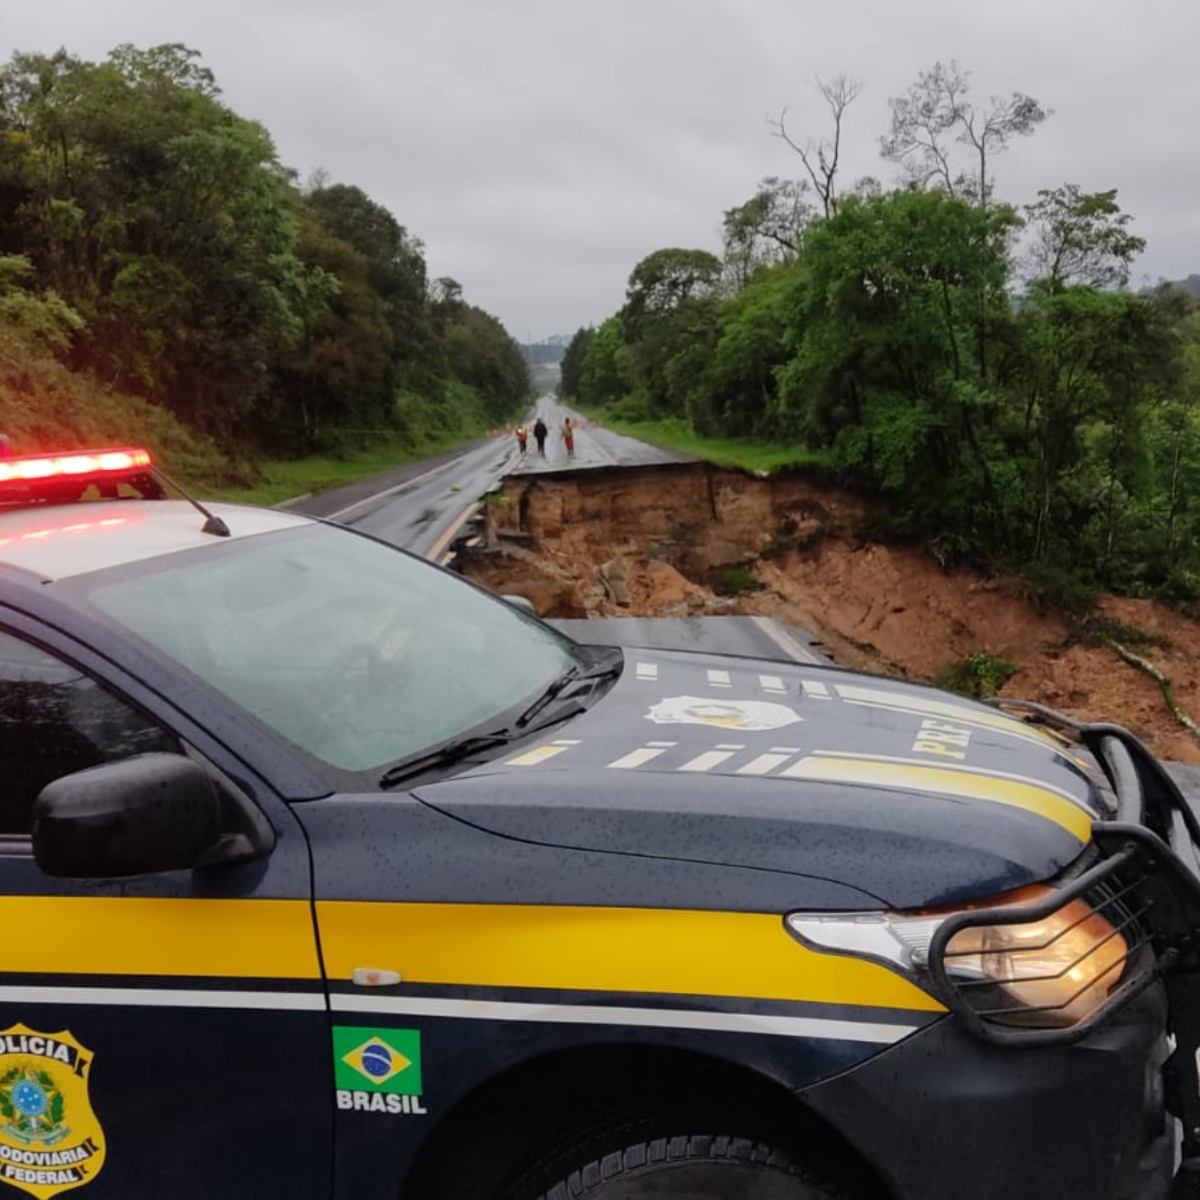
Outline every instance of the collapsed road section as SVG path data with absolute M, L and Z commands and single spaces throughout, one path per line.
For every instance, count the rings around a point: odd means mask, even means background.
M 584 637 L 576 621 L 639 618 L 652 620 L 728 616 L 769 619 L 789 630 L 809 630 L 818 651 L 847 667 L 943 684 L 968 665 L 1003 665 L 1002 693 L 1043 702 L 1087 720 L 1115 719 L 1137 731 L 1165 758 L 1200 763 L 1200 746 L 1164 706 L 1159 684 L 1086 636 L 1061 613 L 1035 605 L 1016 582 L 943 567 L 920 546 L 881 542 L 868 535 L 874 523 L 868 502 L 797 471 L 765 478 L 693 462 L 508 476 L 481 500 L 478 518 L 455 544 L 457 570 L 496 592 L 525 596 L 543 617 L 565 624 L 574 637 Z M 1153 634 L 1154 649 L 1147 651 L 1185 711 L 1200 712 L 1200 624 L 1153 601 L 1106 597 L 1099 606 L 1102 617 Z M 739 644 L 732 652 L 776 654 L 769 646 L 752 652 Z M 609 640 L 598 626 L 591 640 Z

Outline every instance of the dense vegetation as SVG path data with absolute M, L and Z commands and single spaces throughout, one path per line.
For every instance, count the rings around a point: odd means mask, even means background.
M 821 87 L 833 120 L 827 137 L 802 144 L 778 121 L 776 131 L 801 158 L 802 180 L 767 179 L 750 200 L 724 214 L 724 255 L 679 248 L 659 249 L 633 267 L 623 308 L 597 328 L 579 330 L 563 358 L 562 392 L 625 421 L 673 419 L 706 436 L 769 438 L 881 499 L 888 532 L 927 540 L 943 560 L 1021 572 L 1033 592 L 1085 607 L 1097 586 L 1200 602 L 1200 312 L 1184 284 L 1136 294 L 1126 288 L 1131 263 L 1143 247 L 1112 192 L 1086 193 L 1072 183 L 1048 188 L 1021 211 L 996 197 L 990 165 L 1012 138 L 1032 134 L 1047 115 L 1032 98 L 1018 94 L 975 107 L 964 74 L 939 64 L 892 104 L 892 127 L 881 141 L 884 157 L 902 167 L 901 185 L 887 191 L 874 179 L 840 190 L 836 172 L 845 113 L 858 88 L 844 79 Z
M 470 433 L 506 418 L 528 397 L 528 377 L 518 346 L 494 317 L 465 302 L 455 280 L 428 280 L 422 243 L 360 189 L 318 176 L 303 188 L 278 159 L 268 131 L 231 111 L 194 50 L 167 44 L 146 51 L 123 45 L 98 64 L 67 55 L 16 54 L 0 71 L 0 424 L 18 444 L 50 448 L 83 436 L 129 434 L 141 429 L 177 455 L 236 449 L 243 460 L 335 450 L 389 434 L 416 442 L 443 432 Z

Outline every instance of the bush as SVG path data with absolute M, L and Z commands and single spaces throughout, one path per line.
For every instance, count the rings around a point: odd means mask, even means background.
M 762 590 L 763 586 L 754 576 L 748 564 L 744 563 L 735 563 L 721 569 L 719 583 L 717 590 L 723 595 L 730 595 L 739 596 Z
M 977 699 L 985 699 L 997 695 L 1012 676 L 1021 670 L 1020 664 L 981 651 L 943 669 L 934 679 L 936 686 Z
M 1094 580 L 1074 574 L 1069 567 L 1043 560 L 1025 565 L 1019 572 L 1019 593 L 1026 599 L 1040 608 L 1054 606 L 1070 618 L 1083 619 L 1093 612 L 1099 597 L 1099 589 Z

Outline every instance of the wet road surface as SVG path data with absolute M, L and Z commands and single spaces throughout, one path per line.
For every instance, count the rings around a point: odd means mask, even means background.
M 439 562 L 455 535 L 475 510 L 476 501 L 507 475 L 687 461 L 684 457 L 590 424 L 586 418 L 558 404 L 553 395 L 541 397 L 525 422 L 530 432 L 539 414 L 549 429 L 543 455 L 539 455 L 531 433 L 527 453 L 521 454 L 515 436 L 505 433 L 365 481 L 288 503 L 287 508 L 336 520 Z M 561 434 L 562 421 L 569 414 L 576 425 L 573 457 L 569 457 Z

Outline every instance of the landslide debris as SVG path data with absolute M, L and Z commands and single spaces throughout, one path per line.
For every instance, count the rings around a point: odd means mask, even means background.
M 509 478 L 502 485 L 506 502 L 491 507 L 496 537 L 463 559 L 464 574 L 497 592 L 525 595 L 546 617 L 766 615 L 813 632 L 840 666 L 932 682 L 978 654 L 1020 665 L 1000 693 L 1046 703 L 1082 720 L 1111 720 L 1131 728 L 1166 759 L 1200 764 L 1200 743 L 1164 703 L 1165 694 L 1184 716 L 1200 714 L 1200 623 L 1155 601 L 1105 597 L 1097 615 L 1116 629 L 1145 631 L 1136 657 L 1154 669 L 1148 672 L 1101 639 L 1086 637 L 1063 615 L 1036 607 L 1013 582 L 944 568 L 924 549 L 872 542 L 860 534 L 870 514 L 865 500 L 795 473 L 766 479 L 697 463 L 664 465 Z

